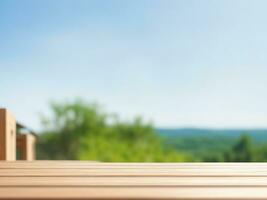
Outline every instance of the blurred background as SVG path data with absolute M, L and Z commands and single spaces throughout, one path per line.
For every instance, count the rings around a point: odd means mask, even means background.
M 29 0 L 0 0 L 0 106 L 10 109 L 20 122 L 38 132 L 37 159 L 49 159 L 94 160 L 114 162 L 196 162 L 267 161 L 267 156 L 267 77 L 267 53 L 266 1 L 228 0 L 167 0 L 136 0 L 132 1 L 114 0 L 45 0 L 41 1 Z

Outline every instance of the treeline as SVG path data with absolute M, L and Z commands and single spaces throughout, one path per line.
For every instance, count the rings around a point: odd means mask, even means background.
M 232 147 L 225 151 L 217 154 L 213 154 L 207 155 L 203 157 L 203 161 L 209 162 L 259 162 L 263 162 L 267 161 L 267 144 L 261 144 L 253 142 L 252 138 L 248 135 L 244 133 Z
M 190 161 L 191 157 L 185 153 L 169 148 L 165 148 L 161 139 L 155 132 L 151 124 L 143 122 L 142 118 L 137 118 L 130 122 L 120 120 L 118 116 L 104 112 L 97 104 L 89 104 L 81 100 L 76 100 L 72 102 L 58 103 L 52 103 L 50 106 L 50 115 L 42 117 L 43 131 L 40 135 L 37 146 L 37 159 L 60 160 L 92 160 L 112 162 L 171 162 Z
M 267 144 L 263 141 L 257 141 L 253 140 L 249 133 L 245 133 L 238 138 L 225 136 L 212 135 L 208 136 L 185 136 L 181 137 L 177 136 L 164 138 L 164 145 L 175 149 L 178 151 L 186 152 L 190 154 L 193 162 L 263 162 L 267 161 Z
M 171 137 L 167 138 L 161 137 L 155 131 L 152 125 L 143 121 L 140 117 L 130 121 L 123 121 L 116 115 L 105 112 L 97 104 L 90 104 L 80 100 L 76 100 L 71 102 L 52 103 L 50 106 L 50 115 L 42 117 L 43 130 L 39 137 L 37 147 L 37 158 L 48 160 L 91 160 L 111 162 L 260 162 L 267 161 L 267 144 L 255 143 L 247 133 L 236 139 L 225 137 L 210 136 L 204 137 Z

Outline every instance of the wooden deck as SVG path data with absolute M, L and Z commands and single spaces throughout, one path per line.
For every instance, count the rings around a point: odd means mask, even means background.
M 24 161 L 8 162 L 2 161 L 0 164 L 0 199 L 102 199 L 267 199 L 267 164 L 259 163 L 173 163 L 105 163 L 74 161 L 40 161 L 28 162 Z

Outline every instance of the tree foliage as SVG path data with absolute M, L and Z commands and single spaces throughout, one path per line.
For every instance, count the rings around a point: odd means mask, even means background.
M 231 150 L 225 153 L 225 161 L 232 162 L 250 162 L 254 160 L 255 156 L 252 142 L 251 138 L 247 135 L 242 135 L 237 143 L 233 146 Z
M 142 118 L 138 117 L 131 121 L 123 121 L 116 115 L 104 112 L 98 104 L 91 104 L 78 99 L 71 102 L 50 103 L 50 115 L 42 118 L 43 126 L 43 132 L 40 134 L 37 147 L 37 153 L 38 159 L 73 160 L 91 160 L 115 162 L 177 162 L 184 161 L 211 162 L 250 162 L 254 161 L 258 162 L 267 161 L 267 147 L 266 143 L 255 143 L 249 135 L 245 134 L 236 139 L 221 136 L 205 135 L 205 137 L 197 136 L 190 136 L 161 138 L 156 132 L 152 125 L 143 121 Z
M 187 161 L 190 159 L 188 155 L 173 149 L 165 148 L 161 140 L 154 130 L 151 124 L 145 122 L 139 117 L 130 122 L 121 121 L 118 117 L 104 112 L 98 105 L 87 103 L 81 100 L 76 100 L 72 102 L 58 103 L 52 103 L 50 107 L 51 115 L 42 119 L 44 126 L 44 132 L 40 134 L 38 146 L 38 159 L 45 159 L 70 160 L 87 160 L 127 162 L 164 162 Z

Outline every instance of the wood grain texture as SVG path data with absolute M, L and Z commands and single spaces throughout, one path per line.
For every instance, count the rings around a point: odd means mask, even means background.
M 267 164 L 261 163 L 103 163 L 80 161 L 36 161 L 30 162 L 18 161 L 16 162 L 0 162 L 0 199 L 37 199 L 41 200 L 64 199 L 147 199 L 228 199 L 267 199 Z
M 257 199 L 266 199 L 267 195 L 267 191 L 265 187 L 257 187 L 259 188 L 251 187 L 76 187 L 50 187 L 20 187 L 16 188 L 12 187 L 7 187 L 3 188 L 0 188 L 1 199 L 43 199 L 90 199 L 177 199 L 182 200 L 189 199 L 193 200 L 199 199 L 203 200 L 204 199 L 221 199 L 248 199 L 252 200 Z
M 0 160 L 15 161 L 16 159 L 16 121 L 14 117 L 10 112 L 5 109 L 0 109 Z

